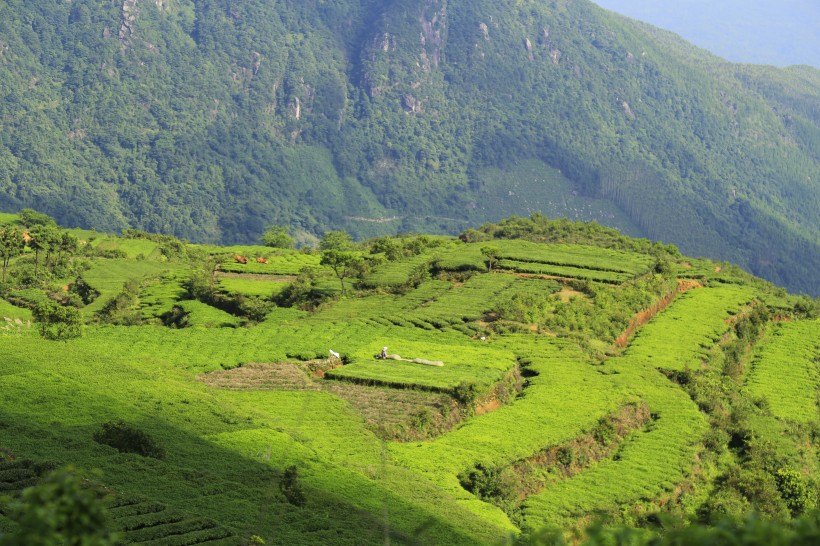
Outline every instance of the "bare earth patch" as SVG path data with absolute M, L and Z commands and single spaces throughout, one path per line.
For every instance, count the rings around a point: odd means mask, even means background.
M 568 286 L 564 286 L 561 291 L 557 294 L 563 303 L 568 303 L 572 297 L 585 297 L 583 293 L 578 291 L 574 290 Z
M 237 368 L 212 372 L 200 375 L 199 380 L 212 387 L 235 390 L 325 391 L 347 401 L 363 419 L 365 426 L 383 438 L 401 441 L 412 441 L 428 439 L 452 429 L 463 417 L 460 409 L 453 399 L 445 394 L 407 389 L 394 389 L 360 385 L 345 382 L 322 380 L 309 363 L 278 362 L 274 363 L 249 363 Z
M 319 386 L 314 385 L 303 369 L 296 364 L 284 362 L 277 363 L 249 363 L 231 370 L 217 371 L 201 375 L 199 380 L 212 387 L 234 390 L 319 390 Z

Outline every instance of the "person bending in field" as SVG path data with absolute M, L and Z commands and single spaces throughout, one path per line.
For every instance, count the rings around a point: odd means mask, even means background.
M 387 359 L 387 353 L 388 347 L 386 346 L 384 346 L 380 354 L 379 358 L 382 359 Z

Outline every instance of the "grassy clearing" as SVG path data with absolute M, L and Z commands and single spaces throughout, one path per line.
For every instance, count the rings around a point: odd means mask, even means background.
M 236 327 L 241 324 L 241 320 L 237 317 L 226 312 L 201 302 L 192 300 L 178 302 L 175 306 L 181 310 L 182 315 L 177 322 L 179 327 L 190 328 L 213 328 Z
M 816 421 L 818 417 L 816 401 L 820 387 L 820 320 L 774 324 L 770 333 L 754 355 L 751 371 L 748 376 L 746 386 L 751 395 L 766 398 L 773 414 L 781 419 L 805 423 Z

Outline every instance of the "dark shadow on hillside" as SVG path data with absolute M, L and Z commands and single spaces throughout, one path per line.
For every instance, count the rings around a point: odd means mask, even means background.
M 293 455 L 288 461 L 264 463 L 217 446 L 161 420 L 140 417 L 129 420 L 136 426 L 150 431 L 167 450 L 167 458 L 163 461 L 117 451 L 93 442 L 92 435 L 99 426 L 65 426 L 55 421 L 46 424 L 28 418 L 22 410 L 15 412 L 3 407 L 0 411 L 0 443 L 18 456 L 61 466 L 70 464 L 85 469 L 98 468 L 103 471 L 102 482 L 115 491 L 163 503 L 176 510 L 201 518 L 207 518 L 228 529 L 234 529 L 239 536 L 259 535 L 272 544 L 326 543 L 343 544 L 474 544 L 480 540 L 455 528 L 439 517 L 392 493 L 387 483 L 380 487 L 374 479 L 312 461 L 299 461 L 297 465 L 306 478 L 300 482 L 306 498 L 305 507 L 299 508 L 288 503 L 281 491 L 282 472 L 287 462 L 293 464 Z M 352 492 L 370 491 L 381 506 L 372 512 L 354 504 L 336 492 L 310 486 L 310 476 L 333 471 L 345 474 L 338 487 Z

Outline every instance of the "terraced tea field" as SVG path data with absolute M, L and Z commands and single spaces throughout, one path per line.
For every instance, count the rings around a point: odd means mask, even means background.
M 816 402 L 820 385 L 820 323 L 807 321 L 793 323 L 789 322 L 773 324 L 772 331 L 753 359 L 752 368 L 747 381 L 747 388 L 752 395 L 766 398 L 774 415 L 782 419 L 802 423 L 814 422 L 818 417 Z
M 156 242 L 97 235 L 92 243 L 109 254 L 89 254 L 83 278 L 102 295 L 83 309 L 84 336 L 60 341 L 42 340 L 36 327 L 26 327 L 33 311 L 19 306 L 64 296 L 69 276 L 35 286 L 14 286 L 0 305 L 0 369 L 0 493 L 18 497 L 23 488 L 43 482 L 53 465 L 101 470 L 99 481 L 114 494 L 104 502 L 125 544 L 369 544 L 494 545 L 548 526 L 571 530 L 599 513 L 630 524 L 666 510 L 694 517 L 702 512 L 713 488 L 731 481 L 721 476 L 758 447 L 744 435 L 716 428 L 727 422 L 739 428 L 744 415 L 784 425 L 772 445 L 779 465 L 790 465 L 806 483 L 816 483 L 816 447 L 800 435 L 818 423 L 820 321 L 804 319 L 806 303 L 787 294 L 705 260 L 684 259 L 672 265 L 674 275 L 699 279 L 688 292 L 675 295 L 676 278 L 655 272 L 656 257 L 577 244 L 538 244 L 520 239 L 469 243 L 444 238 L 393 261 L 358 250 L 373 266 L 342 295 L 337 276 L 320 264 L 321 254 L 256 247 L 195 247 L 190 255 L 212 256 L 197 262 L 161 257 Z M 765 335 L 737 353 L 747 375 L 727 378 L 720 369 L 725 348 L 738 335 L 735 327 L 749 309 L 768 304 L 791 321 L 764 324 Z M 138 429 L 163 449 L 149 454 L 98 441 L 105 423 L 118 419 Z M 703 411 L 686 381 L 706 381 L 739 405 L 720 414 Z M 611 418 L 636 407 L 643 415 L 597 456 L 570 447 L 615 436 Z M 127 286 L 136 318 L 132 323 L 108 321 L 99 311 Z M 661 309 L 620 347 L 613 340 L 644 308 Z M 289 308 L 272 294 L 294 286 L 305 291 Z M 263 302 L 270 311 L 257 321 L 242 313 L 246 302 Z M 498 248 L 499 265 L 488 273 L 482 247 Z M 774 474 L 766 474 L 770 497 L 783 504 Z M 0 532 L 14 532 L 16 524 L 0 509 Z M 232 256 L 266 257 L 269 263 L 237 263 Z M 377 359 L 383 346 L 400 359 Z M 129 258 L 105 258 L 118 249 Z M 304 267 L 313 267 L 313 274 L 296 277 Z M 516 305 L 525 309 L 520 315 L 505 310 Z

